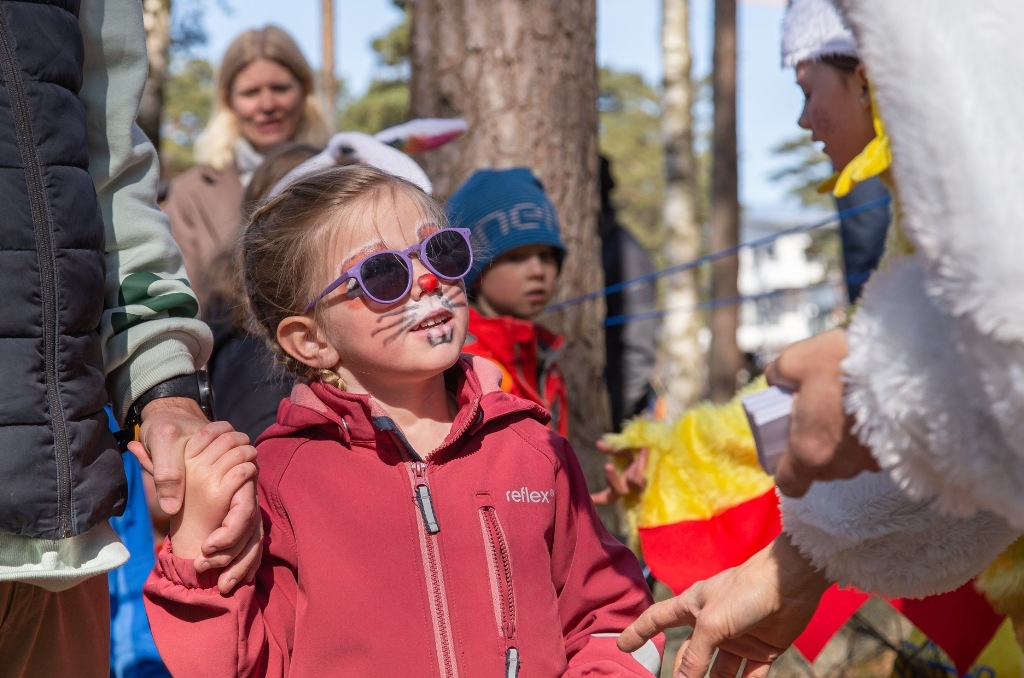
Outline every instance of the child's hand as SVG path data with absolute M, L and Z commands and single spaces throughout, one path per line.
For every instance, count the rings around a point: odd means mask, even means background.
M 262 557 L 263 537 L 262 521 L 257 499 L 256 480 L 255 476 L 249 480 L 233 495 L 229 512 L 220 526 L 202 544 L 202 554 L 195 558 L 194 565 L 198 572 L 214 568 L 223 568 L 218 577 L 218 588 L 223 595 L 228 595 L 240 581 L 251 583 L 254 579 Z M 248 536 L 246 540 L 232 544 L 230 540 L 238 529 L 240 523 Z
M 649 452 L 647 448 L 620 450 L 614 450 L 602 440 L 598 440 L 596 444 L 597 449 L 603 453 L 622 460 L 625 467 L 620 471 L 615 462 L 605 464 L 605 474 L 608 487 L 590 495 L 596 505 L 611 505 L 623 496 L 635 496 L 641 494 L 647 485 L 645 475 Z
M 196 558 L 203 555 L 202 546 L 207 537 L 221 526 L 232 505 L 232 499 L 245 483 L 254 480 L 257 474 L 256 451 L 245 434 L 234 430 L 228 422 L 214 422 L 204 427 L 203 434 L 190 437 L 185 446 L 185 497 L 182 508 L 179 512 L 171 516 L 170 535 L 175 554 L 185 558 Z

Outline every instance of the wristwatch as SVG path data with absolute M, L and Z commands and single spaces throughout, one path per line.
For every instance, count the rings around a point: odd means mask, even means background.
M 209 382 L 206 370 L 198 370 L 193 373 L 172 378 L 153 386 L 137 398 L 129 409 L 123 426 L 116 436 L 123 445 L 136 438 L 136 430 L 142 421 L 141 413 L 145 406 L 156 399 L 171 397 L 184 397 L 196 401 L 204 414 L 212 421 L 214 416 L 213 394 Z

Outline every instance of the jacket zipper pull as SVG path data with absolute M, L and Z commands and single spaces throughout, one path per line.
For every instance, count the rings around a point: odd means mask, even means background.
M 435 534 L 440 531 L 433 505 L 429 488 L 426 481 L 425 464 L 417 461 L 414 465 L 414 472 L 416 480 L 415 497 L 421 513 L 424 523 L 429 534 Z
M 506 678 L 517 678 L 520 664 L 519 652 L 516 647 L 509 647 L 506 652 L 506 667 L 505 674 Z

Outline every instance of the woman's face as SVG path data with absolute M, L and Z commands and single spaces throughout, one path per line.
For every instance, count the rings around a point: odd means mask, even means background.
M 797 124 L 812 133 L 812 140 L 823 142 L 823 151 L 830 159 L 835 170 L 840 172 L 875 136 L 872 118 L 870 96 L 863 66 L 858 66 L 856 70 L 848 73 L 828 64 L 819 62 L 803 62 L 796 66 L 796 79 L 805 96 L 805 102 Z
M 240 71 L 233 80 L 229 95 L 229 105 L 237 120 L 240 133 L 258 152 L 265 152 L 279 143 L 291 140 L 296 134 L 300 124 L 305 93 L 299 80 L 286 68 L 277 62 L 266 59 L 257 59 Z

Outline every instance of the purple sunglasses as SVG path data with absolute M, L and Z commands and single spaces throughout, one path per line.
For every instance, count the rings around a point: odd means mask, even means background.
M 365 294 L 371 299 L 381 304 L 391 304 L 403 298 L 411 290 L 413 279 L 413 266 L 410 256 L 415 253 L 427 270 L 440 278 L 450 281 L 460 280 L 471 270 L 473 261 L 469 230 L 462 228 L 446 228 L 433 233 L 421 242 L 402 251 L 388 250 L 373 253 L 362 259 L 336 279 L 303 309 L 303 313 L 307 313 L 322 299 L 350 279 L 354 279 Z

